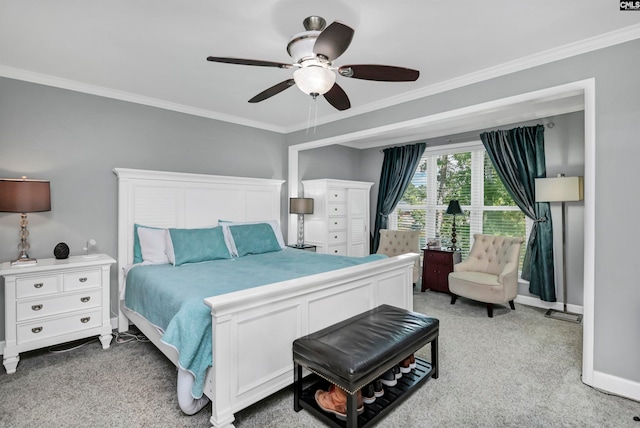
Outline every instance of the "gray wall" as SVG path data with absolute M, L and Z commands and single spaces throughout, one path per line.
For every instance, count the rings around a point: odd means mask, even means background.
M 303 151 L 299 153 L 299 174 L 300 180 L 304 180 L 328 178 L 347 180 L 360 180 L 359 176 L 361 167 L 361 150 L 335 145 L 337 146 L 329 146 Z
M 638 273 L 635 251 L 630 250 L 636 232 L 637 214 L 640 209 L 640 201 L 633 197 L 625 199 L 625 209 L 619 210 L 619 195 L 621 191 L 632 190 L 637 178 L 637 164 L 640 157 L 640 96 L 640 79 L 632 77 L 640 67 L 640 39 L 536 67 L 460 88 L 318 127 L 314 136 L 299 132 L 287 134 L 287 144 L 295 144 L 340 135 L 438 113 L 594 77 L 596 90 L 595 101 L 596 106 L 595 189 L 591 189 L 595 194 L 595 293 L 594 370 L 634 382 L 640 382 L 640 365 L 638 361 L 640 346 L 634 326 L 640 325 Z
M 96 239 L 99 251 L 117 257 L 117 179 L 112 169 L 116 167 L 286 179 L 286 149 L 283 135 L 199 117 L 4 78 L 0 78 L 0 177 L 16 178 L 24 175 L 33 178 L 50 180 L 52 204 L 51 212 L 29 214 L 31 256 L 39 258 L 51 257 L 54 246 L 60 241 L 69 244 L 72 255 L 82 254 L 82 248 L 89 237 Z M 15 259 L 17 255 L 19 214 L 0 213 L 0 261 Z M 112 311 L 117 305 L 117 278 L 115 265 L 112 269 Z M 4 340 L 4 293 L 0 293 L 0 340 Z M 283 191 L 282 220 L 286 221 L 285 187 Z

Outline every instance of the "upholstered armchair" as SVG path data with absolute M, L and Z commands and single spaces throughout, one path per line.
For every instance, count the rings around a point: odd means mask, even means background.
M 486 303 L 489 317 L 493 317 L 493 304 L 502 304 L 508 302 L 512 310 L 515 310 L 514 301 L 517 295 L 519 255 L 523 238 L 517 237 L 509 237 L 475 234 L 472 247 L 467 259 L 460 263 L 454 265 L 454 271 L 450 273 L 448 278 L 450 291 L 452 295 L 451 304 L 454 304 L 459 296 Z
M 404 231 L 381 229 L 380 231 L 380 239 L 377 254 L 383 254 L 391 257 L 402 254 L 411 253 L 420 254 L 419 241 L 419 231 Z M 420 259 L 417 257 L 413 271 L 413 281 L 414 285 L 418 282 L 420 273 Z

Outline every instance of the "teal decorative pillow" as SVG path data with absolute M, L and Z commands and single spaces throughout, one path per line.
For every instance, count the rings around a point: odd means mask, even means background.
M 219 226 L 213 228 L 191 229 L 180 229 L 172 228 L 168 229 L 173 249 L 173 265 L 178 266 L 187 263 L 192 263 L 220 259 L 227 259 L 232 258 L 225 243 L 222 228 Z
M 231 221 L 219 219 L 218 224 L 222 226 L 225 239 L 228 248 L 232 256 L 237 257 L 238 253 L 232 238 L 229 230 L 229 226 L 245 225 L 252 224 L 264 223 L 269 224 L 272 228 L 281 249 L 283 249 L 286 247 L 280 226 L 279 221 L 277 220 L 251 221 Z
M 228 226 L 239 257 L 249 254 L 257 254 L 276 251 L 280 251 L 282 249 L 279 244 L 272 227 L 266 223 L 256 223 L 258 224 L 235 225 Z

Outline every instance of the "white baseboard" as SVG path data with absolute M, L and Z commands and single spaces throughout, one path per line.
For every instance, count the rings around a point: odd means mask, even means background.
M 4 355 L 4 351 L 5 341 L 0 341 L 0 355 Z
M 593 383 L 592 387 L 612 394 L 631 399 L 636 401 L 640 401 L 640 383 L 632 381 L 612 375 L 593 370 Z
M 524 305 L 546 309 L 552 309 L 562 311 L 564 307 L 562 302 L 549 302 L 543 301 L 536 297 L 518 295 L 515 300 L 515 302 Z M 574 313 L 581 314 L 585 313 L 583 307 L 578 305 L 568 304 L 567 307 L 567 311 Z

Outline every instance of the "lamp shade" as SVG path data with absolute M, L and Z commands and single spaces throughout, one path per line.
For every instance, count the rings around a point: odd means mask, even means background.
M 546 178 L 535 178 L 535 196 L 536 202 L 554 202 L 577 201 L 583 200 L 583 176 L 567 177 L 560 175 L 556 177 Z
M 26 179 L 26 176 L 21 179 L 0 179 L 0 212 L 26 213 L 35 212 L 51 211 L 50 190 L 50 182 L 48 181 Z
M 331 89 L 335 83 L 336 79 L 336 73 L 332 70 L 328 68 L 320 66 L 313 65 L 297 69 L 293 74 L 294 81 L 299 89 L 306 94 L 314 94 L 323 95 Z
M 290 198 L 290 205 L 289 212 L 292 214 L 313 214 L 314 204 L 314 200 L 311 198 Z
M 447 214 L 454 215 L 463 215 L 464 213 L 461 208 L 458 200 L 451 200 L 445 213 Z

